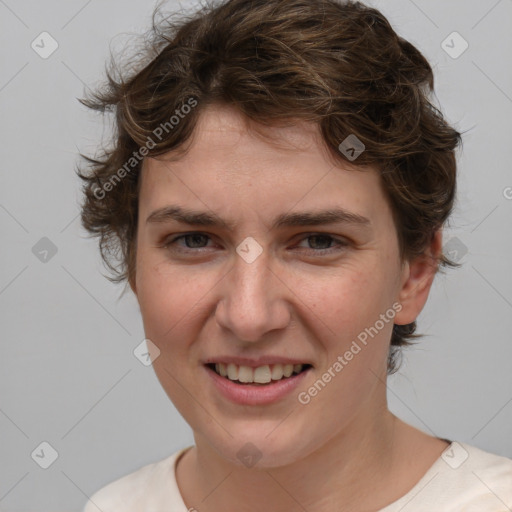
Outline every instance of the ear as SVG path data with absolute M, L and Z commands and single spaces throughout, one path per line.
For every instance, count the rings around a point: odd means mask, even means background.
M 398 325 L 405 325 L 414 322 L 422 310 L 426 302 L 435 276 L 438 268 L 439 257 L 442 255 L 442 230 L 438 229 L 435 233 L 429 246 L 425 249 L 424 253 L 410 261 L 404 263 L 402 278 L 402 283 L 398 301 L 402 305 L 402 309 L 395 316 L 394 323 Z

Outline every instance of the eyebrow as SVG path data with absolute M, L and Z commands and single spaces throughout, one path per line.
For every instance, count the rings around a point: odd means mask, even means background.
M 278 216 L 274 219 L 271 229 L 284 227 L 303 226 L 318 226 L 318 225 L 339 223 L 350 224 L 366 227 L 370 226 L 371 222 L 368 218 L 341 208 L 335 208 L 319 211 L 310 211 L 291 213 L 285 213 Z M 163 223 L 171 221 L 176 221 L 181 223 L 195 226 L 214 227 L 221 227 L 227 230 L 234 230 L 234 222 L 228 222 L 213 213 L 191 210 L 179 206 L 171 205 L 153 211 L 146 219 L 146 223 Z

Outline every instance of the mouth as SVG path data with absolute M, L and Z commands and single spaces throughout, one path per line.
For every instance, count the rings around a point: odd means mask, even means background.
M 309 364 L 269 364 L 256 367 L 252 367 L 230 363 L 208 363 L 205 366 L 217 374 L 218 376 L 236 384 L 250 386 L 268 386 L 278 382 L 285 381 L 305 372 L 313 366 Z

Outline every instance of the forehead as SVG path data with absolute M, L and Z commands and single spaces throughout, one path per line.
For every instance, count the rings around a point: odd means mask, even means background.
M 154 209 L 178 201 L 196 209 L 231 212 L 235 215 L 237 207 L 249 211 L 273 210 L 276 216 L 295 207 L 341 207 L 366 217 L 386 207 L 379 177 L 375 169 L 355 167 L 334 158 L 324 143 L 318 125 L 296 120 L 266 126 L 250 121 L 233 108 L 212 105 L 201 114 L 186 152 L 179 155 L 171 153 L 157 159 L 148 159 L 144 162 L 140 206 Z
M 309 151 L 321 141 L 318 125 L 297 119 L 275 121 L 271 124 L 262 124 L 249 119 L 232 106 L 211 105 L 205 109 L 199 119 L 195 132 L 195 140 L 198 145 L 206 140 L 213 141 L 223 146 L 251 141 L 255 143 L 258 138 L 264 144 L 270 144 L 283 151 Z

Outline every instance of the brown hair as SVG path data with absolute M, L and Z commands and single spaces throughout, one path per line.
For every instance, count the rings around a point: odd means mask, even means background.
M 455 148 L 461 141 L 461 134 L 447 124 L 441 113 L 428 99 L 433 87 L 433 71 L 424 56 L 410 43 L 398 36 L 381 13 L 358 2 L 329 0 L 229 0 L 218 5 L 206 6 L 191 16 L 165 19 L 157 23 L 153 20 L 150 43 L 141 60 L 137 58 L 123 66 L 127 73 L 117 73 L 114 60 L 107 74 L 108 83 L 81 103 L 96 110 L 114 113 L 116 131 L 112 146 L 94 158 L 85 157 L 89 168 L 77 172 L 84 182 L 83 226 L 92 234 L 99 237 L 101 254 L 115 281 L 132 280 L 135 272 L 135 244 L 138 202 L 138 177 L 143 157 L 160 155 L 183 147 L 190 138 L 202 109 L 212 103 L 232 105 L 251 120 L 267 124 L 296 119 L 312 122 L 319 126 L 323 139 L 335 158 L 348 162 L 338 147 L 349 135 L 354 135 L 366 146 L 353 165 L 374 165 L 380 170 L 383 187 L 392 207 L 402 258 L 409 259 L 423 253 L 435 233 L 444 223 L 452 210 L 456 186 Z M 398 347 L 409 345 L 416 327 L 415 323 L 393 327 L 388 367 L 389 374 L 397 370 Z M 439 265 L 454 265 L 444 256 L 440 256 Z

